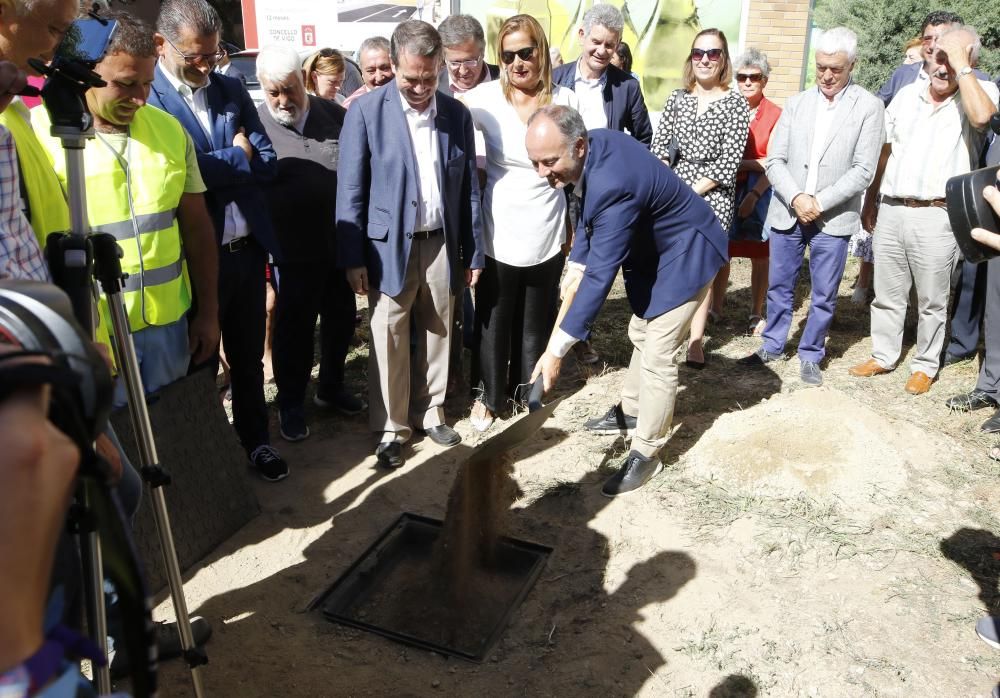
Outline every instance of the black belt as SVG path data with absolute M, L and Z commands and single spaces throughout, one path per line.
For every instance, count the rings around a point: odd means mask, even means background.
M 896 204 L 911 208 L 920 208 L 927 207 L 946 208 L 946 199 L 940 198 L 927 200 L 908 198 L 892 197 L 885 196 L 882 201 L 891 204 Z
M 245 237 L 238 238 L 222 245 L 222 251 L 237 252 L 248 246 L 250 241 L 250 236 L 243 236 Z
M 426 240 L 430 238 L 443 233 L 443 229 L 441 228 L 424 231 L 417 231 L 407 234 L 408 237 L 414 240 Z

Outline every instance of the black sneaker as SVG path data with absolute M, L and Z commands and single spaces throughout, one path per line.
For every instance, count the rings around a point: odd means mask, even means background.
M 304 411 L 302 407 L 292 407 L 279 410 L 280 435 L 286 440 L 290 442 L 294 442 L 304 440 L 310 435 L 310 431 L 305 421 Z
M 647 459 L 635 451 L 631 451 L 622 463 L 618 472 L 606 481 L 602 488 L 602 494 L 607 497 L 615 497 L 632 492 L 640 488 L 662 471 L 663 467 L 662 463 L 658 457 Z
M 750 355 L 737 360 L 737 364 L 745 366 L 761 366 L 785 358 L 783 354 L 769 352 L 762 347 Z
M 632 435 L 636 427 L 637 417 L 624 414 L 620 403 L 613 407 L 602 417 L 589 420 L 584 424 L 584 428 L 591 433 L 609 435 Z
M 254 449 L 250 456 L 250 460 L 262 478 L 270 482 L 277 482 L 286 478 L 289 473 L 289 468 L 276 449 L 269 445 L 265 444 Z
M 367 406 L 365 402 L 342 389 L 328 394 L 321 394 L 318 390 L 314 397 L 314 404 L 318 407 L 325 409 L 333 409 L 347 416 L 354 416 L 360 414 Z

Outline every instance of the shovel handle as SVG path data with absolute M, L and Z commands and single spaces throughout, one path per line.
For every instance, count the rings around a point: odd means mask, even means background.
M 528 404 L 529 412 L 533 412 L 543 407 L 542 400 L 544 388 L 543 376 L 539 375 L 532 385 L 528 398 Z

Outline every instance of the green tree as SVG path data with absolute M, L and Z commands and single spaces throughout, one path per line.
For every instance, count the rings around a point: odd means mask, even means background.
M 991 75 L 1000 74 L 1000 3 L 990 0 L 954 0 L 945 6 L 925 0 L 822 0 L 816 3 L 814 14 L 815 26 L 825 29 L 843 25 L 856 32 L 859 40 L 857 65 L 853 77 L 863 86 L 872 91 L 876 90 L 902 62 L 904 43 L 919 34 L 921 22 L 931 10 L 946 9 L 957 13 L 981 34 L 983 47 L 978 68 Z

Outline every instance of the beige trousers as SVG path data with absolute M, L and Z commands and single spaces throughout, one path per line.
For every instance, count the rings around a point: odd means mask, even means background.
M 453 297 L 450 291 L 447 252 L 443 233 L 425 240 L 413 240 L 403 290 L 395 298 L 374 290 L 369 291 L 371 334 L 369 358 L 369 409 L 371 430 L 382 433 L 381 442 L 406 442 L 412 434 L 411 426 L 425 429 L 444 424 L 443 406 L 448 380 L 449 352 Z M 411 326 L 414 349 L 411 357 Z
M 657 317 L 646 320 L 633 315 L 629 325 L 629 338 L 635 346 L 622 390 L 621 403 L 624 414 L 637 415 L 637 426 L 630 448 L 646 458 L 653 458 L 665 446 L 673 415 L 678 383 L 678 370 L 675 355 L 687 337 L 695 313 L 711 286 L 711 281 L 687 302 Z

